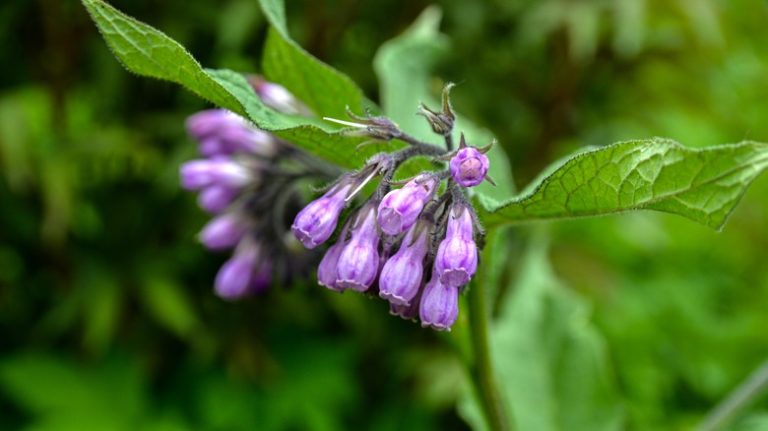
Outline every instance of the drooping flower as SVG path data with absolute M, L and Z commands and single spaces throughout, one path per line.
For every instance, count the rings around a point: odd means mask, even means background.
M 200 191 L 197 201 L 199 206 L 206 211 L 210 213 L 218 213 L 224 211 L 233 202 L 240 192 L 239 188 L 225 186 L 223 185 L 209 185 Z
M 255 172 L 249 171 L 248 168 L 234 161 L 226 159 L 202 159 L 187 162 L 182 165 L 180 171 L 182 186 L 189 190 L 200 190 L 212 186 L 220 186 L 233 188 L 237 189 L 250 183 L 256 179 Z
M 214 283 L 215 292 L 224 299 L 235 299 L 265 291 L 276 277 L 284 282 L 289 278 L 304 275 L 307 263 L 313 261 L 314 253 L 297 251 L 288 238 L 285 215 L 297 213 L 305 202 L 294 189 L 297 180 L 311 175 L 330 180 L 329 174 L 335 170 L 268 133 L 255 127 L 249 120 L 224 109 L 209 109 L 188 117 L 186 125 L 189 135 L 198 142 L 198 148 L 204 158 L 184 163 L 180 170 L 181 184 L 186 189 L 200 192 L 197 199 L 200 208 L 216 216 L 200 231 L 199 239 L 205 247 L 215 250 L 235 249 L 234 254 L 219 270 Z M 285 101 L 293 97 L 283 88 Z M 269 181 L 261 181 L 268 176 Z
M 199 142 L 199 150 L 205 157 L 212 157 L 220 155 L 229 155 L 239 152 L 247 152 L 264 157 L 273 156 L 278 149 L 279 145 L 275 137 L 268 133 L 255 128 L 245 119 L 229 111 L 221 109 L 211 109 L 196 113 L 187 119 L 187 132 Z
M 262 100 L 266 105 L 278 111 L 289 114 L 311 116 L 311 110 L 298 99 L 284 87 L 275 83 L 267 81 L 258 76 L 251 76 L 249 79 L 251 85 Z
M 454 287 L 459 287 L 468 283 L 477 269 L 477 247 L 473 238 L 473 219 L 468 206 L 461 204 L 456 204 L 451 207 L 448 217 L 446 236 L 440 244 L 435 259 L 435 271 L 441 282 L 446 285 Z
M 349 289 L 362 292 L 368 290 L 376 279 L 379 267 L 379 235 L 376 223 L 376 210 L 374 205 L 370 204 L 360 210 L 356 224 L 352 227 L 349 241 L 344 247 L 339 257 L 337 265 L 337 275 L 336 286 L 341 289 Z
M 409 305 L 420 289 L 422 282 L 424 260 L 429 248 L 429 226 L 425 224 L 415 224 L 408 232 L 402 242 L 400 250 L 387 260 L 382 269 L 379 279 L 379 295 L 393 304 L 400 305 Z
M 407 183 L 403 188 L 390 191 L 381 201 L 378 211 L 378 222 L 382 231 L 390 235 L 397 235 L 406 231 L 413 225 L 424 207 L 425 203 L 431 198 L 439 182 L 438 178 L 433 174 L 422 174 Z
M 257 245 L 253 244 L 248 244 L 239 248 L 233 256 L 226 262 L 222 266 L 217 274 L 214 285 L 216 294 L 224 299 L 233 300 L 246 295 L 255 278 L 255 274 L 254 269 L 258 262 L 260 255 L 260 251 Z
M 428 326 L 438 330 L 449 330 L 456 320 L 458 315 L 458 299 L 459 291 L 458 287 L 446 285 L 441 282 L 439 276 L 433 272 L 431 279 L 425 286 L 421 298 L 419 310 L 419 314 L 422 326 L 427 327 Z
M 321 197 L 310 203 L 299 212 L 295 218 L 291 228 L 295 236 L 307 248 L 311 249 L 324 242 L 331 236 L 336 228 L 339 216 L 345 205 L 347 196 L 352 186 L 351 184 L 341 184 L 332 188 Z
M 243 219 L 234 214 L 223 214 L 213 219 L 204 227 L 199 236 L 200 241 L 208 248 L 214 250 L 220 250 L 234 247 L 240 242 L 247 230 L 247 225 Z
M 339 259 L 346 243 L 342 241 L 338 241 L 327 250 L 320 263 L 317 272 L 318 283 L 332 290 L 341 291 L 344 289 L 338 287 L 337 282 L 337 267 Z

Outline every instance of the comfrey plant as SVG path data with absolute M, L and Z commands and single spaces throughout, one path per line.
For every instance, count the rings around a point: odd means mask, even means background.
M 198 150 L 205 158 L 184 163 L 180 169 L 181 184 L 185 189 L 198 192 L 198 205 L 214 216 L 199 234 L 200 242 L 209 249 L 217 251 L 234 249 L 233 256 L 222 266 L 215 279 L 215 293 L 225 299 L 236 299 L 263 291 L 269 287 L 276 275 L 284 284 L 292 275 L 304 273 L 311 256 L 296 250 L 286 234 L 285 219 L 293 215 L 303 202 L 292 186 L 297 181 L 308 176 L 325 178 L 336 171 L 271 134 L 255 127 L 243 117 L 223 109 L 212 109 L 197 113 L 187 120 L 187 132 L 199 143 Z M 293 114 L 309 114 L 308 109 L 283 87 L 256 77 L 249 77 L 255 92 L 268 106 Z
M 452 135 L 455 117 L 449 98 L 451 83 L 444 89 L 442 110 L 436 113 L 422 104 L 420 111 L 436 134 L 444 137 L 445 149 L 426 143 L 405 133 L 392 121 L 384 117 L 354 117 L 358 122 L 330 119 L 354 128 L 347 133 L 378 140 L 398 139 L 408 143 L 409 147 L 390 153 L 379 153 L 370 158 L 359 171 L 343 175 L 331 185 L 326 193 L 302 209 L 297 215 L 291 227 L 294 235 L 310 250 L 327 241 L 336 230 L 343 209 L 374 177 L 381 177 L 380 182 L 371 196 L 347 218 L 335 242 L 324 255 L 318 270 L 318 280 L 321 285 L 339 292 L 347 290 L 376 293 L 389 302 L 391 313 L 407 319 L 419 318 L 422 325 L 441 330 L 449 330 L 458 316 L 458 296 L 471 280 L 477 269 L 478 257 L 477 239 L 482 233 L 477 215 L 468 197 L 468 189 L 486 180 L 493 181 L 488 177 L 489 161 L 485 154 L 492 147 L 479 148 L 468 146 L 462 134 L 458 150 L 453 150 Z M 410 179 L 398 183 L 391 181 L 397 169 L 410 158 L 429 155 L 435 163 L 450 160 L 448 169 L 422 172 Z
M 368 183 L 380 176 L 381 180 L 372 196 L 349 216 L 337 238 L 320 262 L 317 274 L 320 285 L 339 292 L 347 290 L 376 293 L 389 302 L 391 313 L 407 319 L 419 318 L 423 325 L 442 330 L 450 329 L 458 314 L 458 296 L 476 273 L 478 260 L 477 238 L 483 235 L 476 213 L 468 197 L 467 189 L 492 179 L 488 177 L 490 145 L 483 148 L 468 146 L 462 133 L 458 150 L 453 150 L 452 135 L 455 117 L 449 98 L 451 83 L 444 90 L 442 111 L 436 112 L 422 105 L 420 111 L 436 134 L 444 137 L 445 149 L 418 140 L 399 129 L 395 123 L 383 117 L 353 117 L 360 122 L 332 120 L 354 128 L 346 132 L 378 140 L 403 139 L 409 147 L 390 153 L 379 153 L 370 158 L 359 171 L 343 174 L 332 183 L 324 194 L 298 211 L 291 226 L 292 233 L 308 249 L 314 249 L 328 240 L 335 232 L 342 212 Z M 243 118 L 227 110 L 214 109 L 197 113 L 187 120 L 188 134 L 199 142 L 199 151 L 205 158 L 184 163 L 180 170 L 182 187 L 197 192 L 199 206 L 215 216 L 198 235 L 202 244 L 212 250 L 234 249 L 233 256 L 220 269 L 214 284 L 216 293 L 224 299 L 235 299 L 265 290 L 270 284 L 277 266 L 284 267 L 298 260 L 286 240 L 283 219 L 299 199 L 293 188 L 295 181 L 304 177 L 326 177 L 331 170 L 279 138 L 255 127 Z M 253 76 L 249 81 L 260 98 L 275 109 L 294 114 L 308 114 L 309 110 L 282 86 Z M 449 162 L 445 170 L 422 172 L 397 186 L 392 180 L 398 168 L 411 158 L 429 155 L 437 165 Z
M 584 305 L 550 279 L 541 244 L 534 241 L 521 267 L 521 285 L 507 296 L 494 294 L 509 291 L 498 269 L 510 266 L 502 247 L 503 227 L 528 222 L 608 215 L 637 210 L 653 210 L 676 214 L 720 230 L 750 183 L 768 166 L 768 144 L 751 142 L 692 149 L 663 138 L 631 140 L 588 149 L 554 163 L 520 193 L 515 190 L 505 154 L 498 145 L 478 148 L 469 144 L 492 142 L 491 137 L 455 113 L 448 99 L 449 85 L 443 92 L 442 110 L 434 111 L 422 105 L 419 112 L 428 122 L 414 122 L 413 106 L 432 97 L 428 74 L 445 38 L 438 32 L 439 12 L 429 8 L 406 33 L 382 46 L 374 61 L 381 84 L 381 108 L 373 105 L 351 79 L 308 54 L 289 35 L 283 4 L 278 0 L 258 0 L 269 25 L 261 65 L 266 78 L 285 87 L 227 70 L 204 69 L 180 45 L 156 29 L 128 17 L 101 0 L 81 0 L 117 57 L 133 73 L 178 83 L 223 109 L 196 114 L 187 124 L 205 158 L 182 166 L 183 186 L 199 192 L 200 205 L 215 216 L 199 237 L 211 249 L 234 249 L 233 258 L 222 267 L 215 284 L 219 296 L 235 298 L 264 289 L 269 280 L 297 272 L 290 267 L 316 254 L 318 283 L 334 291 L 350 290 L 378 295 L 389 303 L 391 312 L 436 329 L 459 329 L 451 333 L 475 387 L 465 406 L 468 420 L 479 428 L 510 429 L 510 410 L 523 429 L 562 428 L 560 421 L 548 422 L 538 407 L 546 403 L 558 418 L 574 417 L 579 429 L 593 430 L 621 422 L 619 401 L 606 382 L 607 358 L 600 339 L 588 329 Z M 567 400 L 582 402 L 574 387 L 602 401 L 587 408 L 572 402 L 532 403 L 528 390 L 552 391 L 552 381 L 571 377 Z M 321 196 L 307 204 L 308 186 L 293 194 L 300 178 L 326 181 Z M 542 366 L 534 373 L 524 374 L 512 359 L 516 355 Z M 500 317 L 491 325 L 490 300 L 505 298 Z M 467 318 L 457 319 L 459 295 L 466 290 Z M 356 113 L 372 108 L 366 116 L 342 120 L 347 106 Z M 565 374 L 545 367 L 565 363 L 575 366 Z

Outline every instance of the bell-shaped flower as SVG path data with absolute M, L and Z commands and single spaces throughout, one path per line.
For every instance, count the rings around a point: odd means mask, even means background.
M 456 320 L 458 315 L 458 287 L 450 286 L 444 284 L 440 282 L 440 278 L 433 272 L 431 280 L 425 286 L 421 298 L 419 310 L 419 314 L 422 326 L 425 327 L 429 326 L 437 330 L 449 330 Z
M 439 182 L 438 178 L 432 174 L 422 174 L 410 181 L 402 188 L 390 191 L 381 201 L 378 211 L 378 220 L 381 230 L 390 235 L 397 235 L 406 231 L 414 224 L 426 203 L 432 196 Z
M 379 235 L 376 223 L 376 211 L 374 206 L 370 204 L 360 210 L 356 224 L 352 227 L 350 240 L 344 247 L 339 257 L 337 265 L 337 275 L 336 286 L 340 289 L 350 289 L 362 292 L 368 290 L 375 280 L 379 269 Z
M 477 248 L 473 238 L 473 219 L 469 208 L 462 204 L 456 204 L 451 208 L 447 223 L 446 236 L 439 245 L 435 260 L 434 268 L 441 282 L 447 286 L 459 287 L 469 283 L 477 268 Z
M 424 260 L 429 248 L 429 230 L 425 223 L 417 223 L 406 234 L 398 251 L 386 261 L 379 277 L 379 296 L 393 304 L 402 305 L 408 305 L 417 294 L 422 283 Z
M 351 185 L 347 184 L 345 185 L 338 185 L 330 189 L 326 194 L 310 203 L 299 212 L 295 218 L 291 228 L 297 239 L 303 243 L 306 248 L 311 249 L 324 242 L 332 235 L 337 225 L 339 216 L 345 205 L 345 200 Z

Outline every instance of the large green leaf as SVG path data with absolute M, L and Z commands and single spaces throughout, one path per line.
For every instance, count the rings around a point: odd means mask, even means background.
M 348 168 L 357 168 L 364 159 L 382 148 L 382 145 L 366 147 L 359 151 L 355 148 L 362 140 L 339 134 L 337 126 L 319 120 L 282 114 L 266 107 L 254 93 L 243 75 L 230 71 L 205 69 L 179 44 L 161 32 L 124 14 L 101 0 L 81 0 L 115 55 L 127 69 L 140 75 L 166 80 L 176 83 L 219 106 L 249 118 L 259 127 L 291 140 L 294 144 L 327 161 Z M 273 45 L 269 48 L 270 56 L 283 61 L 270 61 L 271 73 L 280 81 L 281 75 L 290 80 L 289 85 L 320 115 L 338 115 L 346 106 L 359 107 L 362 103 L 362 94 L 349 79 L 301 51 L 294 43 L 283 39 L 283 45 L 276 46 L 272 35 Z M 292 68 L 310 73 L 288 72 L 282 68 Z M 274 25 L 274 11 L 267 13 Z M 320 88 L 329 88 L 328 94 L 321 93 Z M 279 34 L 287 34 L 282 24 Z M 303 82 L 303 87 L 296 82 Z
M 282 84 L 314 111 L 319 116 L 338 118 L 346 118 L 346 106 L 358 112 L 363 106 L 363 93 L 350 78 L 312 56 L 291 39 L 287 32 L 282 8 L 279 13 L 274 10 L 282 5 L 282 1 L 261 0 L 262 7 L 272 27 L 269 31 L 262 60 L 262 68 L 267 78 Z
M 534 240 L 521 263 L 522 268 L 510 294 L 501 308 L 499 317 L 493 324 L 490 336 L 493 362 L 502 396 L 514 423 L 513 429 L 547 431 L 603 431 L 620 429 L 623 416 L 604 341 L 589 320 L 589 307 L 586 301 L 560 283 L 553 274 L 547 259 L 544 241 Z M 468 420 L 482 427 L 474 399 L 461 407 Z M 486 253 L 486 265 L 499 266 L 506 262 L 506 255 L 493 257 L 491 253 Z
M 556 164 L 519 196 L 500 204 L 486 199 L 484 220 L 490 225 L 538 220 L 602 215 L 641 209 L 649 209 L 678 214 L 716 229 L 720 229 L 750 183 L 768 166 L 768 144 L 749 142 L 698 149 L 687 148 L 672 140 L 656 138 L 648 140 L 629 141 L 583 152 Z
M 385 113 L 405 131 L 421 139 L 439 144 L 425 119 L 415 114 L 419 103 L 423 102 L 434 109 L 440 105 L 430 90 L 429 84 L 434 66 L 448 52 L 449 42 L 446 36 L 439 32 L 441 13 L 439 7 L 433 6 L 424 10 L 418 18 L 404 33 L 382 45 L 375 56 L 374 65 L 380 84 L 381 102 Z M 503 199 L 509 197 L 514 191 L 510 166 L 502 148 L 496 145 L 489 155 L 491 162 L 490 174 L 496 181 L 498 186 L 494 187 L 487 183 L 478 186 L 475 191 L 491 199 Z M 490 132 L 478 127 L 459 115 L 456 121 L 455 131 L 464 133 L 471 144 L 481 146 L 491 142 L 493 137 Z

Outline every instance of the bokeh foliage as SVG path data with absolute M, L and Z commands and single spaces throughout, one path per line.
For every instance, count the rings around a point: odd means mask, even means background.
M 207 104 L 167 83 L 139 79 L 125 72 L 108 52 L 78 2 L 16 1 L 0 5 L 2 78 L 0 92 L 0 428 L 91 429 L 441 429 L 466 427 L 452 408 L 464 396 L 460 355 L 450 347 L 462 337 L 462 321 L 452 337 L 437 335 L 387 316 L 384 304 L 349 295 L 334 296 L 308 282 L 238 304 L 223 303 L 212 296 L 210 285 L 222 257 L 205 253 L 193 240 L 205 217 L 177 186 L 177 163 L 194 156 L 194 146 L 183 136 L 182 119 Z M 593 429 L 597 421 L 609 429 L 688 429 L 768 354 L 768 269 L 766 265 L 768 180 L 758 179 L 721 234 L 672 216 L 644 213 L 549 225 L 550 265 L 540 242 L 524 229 L 512 229 L 493 250 L 505 257 L 493 272 L 504 289 L 498 292 L 499 330 L 493 347 L 519 423 L 533 429 Z M 665 135 L 692 147 L 768 138 L 768 114 L 766 4 L 758 1 L 551 0 L 540 2 L 467 2 L 441 1 L 444 16 L 435 73 L 420 77 L 436 96 L 445 80 L 459 82 L 453 104 L 470 119 L 493 132 L 511 159 L 519 186 L 524 186 L 543 166 L 574 149 L 622 140 Z M 390 101 L 398 83 L 380 95 L 372 61 L 377 48 L 409 27 L 428 3 L 386 1 L 289 2 L 287 27 L 302 47 L 352 77 L 371 100 Z M 207 66 L 258 71 L 268 27 L 254 0 L 218 2 L 114 1 L 118 8 L 169 33 Z M 761 430 L 768 407 L 763 400 L 735 426 Z M 564 415 L 537 423 L 536 405 L 515 411 L 518 399 L 541 402 Z M 463 400 L 461 412 L 474 424 L 471 404 Z M 571 390 L 594 385 L 588 396 Z M 527 376 L 526 388 L 514 385 Z

